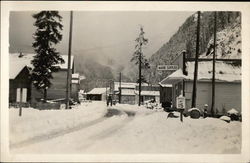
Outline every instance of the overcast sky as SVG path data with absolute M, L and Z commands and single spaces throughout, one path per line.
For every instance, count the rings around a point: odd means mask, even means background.
M 140 24 L 144 27 L 145 37 L 149 39 L 149 42 L 143 51 L 146 56 L 150 56 L 159 49 L 162 45 L 168 41 L 171 36 L 175 33 L 185 20 L 188 17 L 195 12 L 141 12 L 143 11 L 133 12 L 130 11 L 126 12 L 122 11 L 114 12 L 102 12 L 94 11 L 90 12 L 78 11 L 73 12 L 73 31 L 72 54 L 79 55 L 92 56 L 98 60 L 102 60 L 108 58 L 118 59 L 127 62 L 133 53 L 135 44 L 135 38 L 138 37 Z M 34 20 L 32 17 L 33 12 L 11 12 L 10 17 L 10 52 L 32 52 L 32 47 L 31 47 L 33 40 L 32 35 L 35 31 L 35 27 L 33 26 Z M 63 18 L 62 23 L 64 27 L 62 32 L 63 36 L 63 39 L 57 49 L 64 55 L 66 55 L 68 50 L 69 17 L 69 12 L 60 12 L 60 14 Z

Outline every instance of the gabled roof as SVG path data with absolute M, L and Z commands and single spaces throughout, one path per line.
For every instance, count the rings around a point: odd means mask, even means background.
M 10 79 L 14 79 L 20 72 L 25 66 L 33 68 L 32 67 L 31 61 L 35 55 L 34 53 L 23 53 L 23 56 L 21 57 L 19 57 L 20 53 L 10 53 L 9 56 L 9 73 L 9 77 Z M 62 69 L 67 69 L 68 60 L 68 56 L 66 55 L 62 55 L 62 59 L 63 58 L 65 62 L 64 64 L 59 64 L 55 66 L 59 66 Z M 73 62 L 74 58 L 75 57 L 71 56 L 71 69 L 73 66 Z

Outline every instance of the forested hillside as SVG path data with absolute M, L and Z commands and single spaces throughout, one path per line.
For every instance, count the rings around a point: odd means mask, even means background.
M 122 67 L 117 69 L 113 69 L 112 66 L 108 66 L 103 64 L 101 64 L 93 59 L 93 58 L 80 55 L 76 55 L 75 60 L 77 60 L 77 62 L 75 62 L 76 66 L 77 72 L 86 77 L 86 79 L 82 80 L 80 84 L 81 84 L 81 89 L 86 90 L 84 91 L 89 91 L 94 88 L 97 87 L 104 87 L 109 86 L 110 81 L 118 81 L 119 79 L 119 73 L 121 70 L 119 69 L 123 69 Z M 123 82 L 124 81 L 129 81 L 129 80 L 126 76 L 122 75 Z
M 157 65 L 164 64 L 170 64 L 181 51 L 186 50 L 187 54 L 187 57 L 194 57 L 195 53 L 196 39 L 196 29 L 197 23 L 194 14 L 188 18 L 178 30 L 170 39 L 167 43 L 166 43 L 154 54 L 153 54 L 149 60 L 151 65 L 151 69 L 147 76 L 151 83 L 157 83 L 167 76 L 167 72 L 163 72 L 163 74 L 159 74 L 156 69 L 157 69 Z M 217 57 L 228 58 L 241 58 L 241 25 L 240 12 L 217 12 L 217 44 L 218 49 L 217 53 Z M 201 15 L 200 38 L 200 50 L 199 54 L 205 57 L 211 57 L 211 52 L 207 52 L 210 47 L 211 50 L 211 45 L 212 41 L 214 24 L 214 12 L 202 12 Z

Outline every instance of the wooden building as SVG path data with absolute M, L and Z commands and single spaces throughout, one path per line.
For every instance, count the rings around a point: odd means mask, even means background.
M 238 60 L 221 60 L 217 59 L 215 65 L 215 113 L 219 115 L 223 114 L 227 111 L 233 108 L 241 112 L 241 67 Z M 186 109 L 191 108 L 192 96 L 193 85 L 194 71 L 194 63 L 195 63 L 193 59 L 183 59 L 183 54 L 178 57 L 175 64 L 179 65 L 179 69 L 161 81 L 160 84 L 164 85 L 168 84 L 172 84 L 172 107 L 176 107 L 176 99 L 179 95 L 183 95 L 185 97 Z M 210 112 L 212 100 L 212 59 L 200 59 L 198 63 L 198 68 L 197 89 L 196 108 L 203 109 L 205 104 L 209 105 L 208 106 L 208 112 Z
M 87 94 L 87 100 L 102 101 L 106 101 L 106 98 L 108 94 L 109 90 L 109 88 L 94 88 L 89 92 Z
M 14 104 L 14 103 L 18 102 L 17 101 L 20 97 L 21 90 L 19 89 L 23 89 L 22 92 L 22 101 L 25 103 L 30 103 L 31 101 L 31 86 L 30 73 L 30 69 L 29 67 L 25 65 L 22 69 L 20 66 L 20 72 L 16 71 L 18 73 L 13 73 L 10 75 L 9 84 L 9 102 Z
M 158 103 L 160 102 L 160 90 L 159 92 L 160 88 L 159 85 L 151 85 L 144 83 L 142 83 L 141 90 L 141 101 L 143 105 L 145 101 L 153 100 Z M 139 99 L 139 87 L 137 83 L 135 91 L 136 97 L 136 102 L 138 105 Z
M 48 100 L 61 99 L 65 99 L 66 95 L 67 79 L 67 74 L 68 60 L 68 56 L 66 55 L 62 55 L 63 60 L 64 58 L 65 63 L 57 65 L 58 67 L 59 65 L 60 69 L 59 71 L 52 74 L 53 75 L 53 79 L 51 79 L 51 83 L 52 83 L 51 87 L 47 90 L 47 98 Z M 42 98 L 43 98 L 43 91 L 41 90 L 37 90 L 32 84 L 32 102 L 35 102 Z M 74 58 L 75 57 L 71 56 L 71 62 L 70 67 L 71 69 L 69 77 L 70 77 L 70 81 L 72 81 L 72 75 L 75 71 L 74 64 Z M 74 94 L 74 92 L 72 92 L 72 84 L 70 84 L 70 94 Z M 77 100 L 76 98 L 75 100 Z
M 71 86 L 71 96 L 75 101 L 79 101 L 79 97 L 80 85 L 80 74 L 78 73 L 74 73 L 73 75 L 72 73 Z
M 136 83 L 128 82 L 121 82 L 121 88 L 118 87 L 120 87 L 120 83 L 118 82 L 114 82 L 114 99 L 117 101 L 119 101 L 120 91 L 121 89 L 121 103 L 124 104 L 135 104 L 135 100 L 136 96 L 135 91 Z
M 36 89 L 31 82 L 30 77 L 30 72 L 33 66 L 32 67 L 31 60 L 34 58 L 32 57 L 36 54 L 24 54 L 20 55 L 19 53 L 14 53 L 9 55 L 9 61 L 10 65 L 9 78 L 10 85 L 9 90 L 9 102 L 12 103 L 16 102 L 16 97 L 20 87 L 25 88 L 23 92 L 23 97 L 25 97 L 26 98 L 28 103 L 36 103 L 39 99 L 43 98 L 43 93 L 42 89 L 41 91 Z M 65 60 L 65 64 L 59 64 L 60 69 L 59 71 L 52 74 L 53 75 L 53 79 L 51 79 L 51 83 L 52 83 L 51 87 L 47 90 L 47 99 L 49 100 L 60 99 L 64 99 L 66 95 L 66 88 L 67 72 L 67 68 L 68 58 L 66 55 L 62 55 L 63 59 Z M 70 79 L 72 74 L 74 73 L 74 58 L 72 55 L 71 62 L 71 66 Z M 75 90 L 69 89 L 72 90 L 71 93 L 73 95 Z

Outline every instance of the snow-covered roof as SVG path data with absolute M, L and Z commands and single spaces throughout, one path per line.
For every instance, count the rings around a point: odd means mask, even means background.
M 78 84 L 79 82 L 79 80 L 74 79 L 70 81 L 72 82 L 70 83 L 74 84 Z
M 172 85 L 172 84 L 177 82 L 181 80 L 186 78 L 187 77 L 183 74 L 182 69 L 179 69 L 177 70 L 164 79 L 160 82 L 160 85 Z
M 10 53 L 9 56 L 9 63 L 10 67 L 9 72 L 9 77 L 10 79 L 14 79 L 20 72 L 25 66 L 27 66 L 33 68 L 31 61 L 35 55 L 34 53 L 23 53 L 23 56 L 21 57 L 19 57 L 20 53 Z M 58 66 L 62 69 L 67 69 L 68 57 L 67 55 L 62 55 L 62 57 L 65 61 L 65 63 L 63 64 L 59 64 L 56 66 Z M 73 66 L 73 56 L 71 56 L 71 69 Z
M 121 86 L 122 88 L 126 88 L 135 89 L 136 85 L 136 83 L 122 82 L 121 81 Z M 118 89 L 120 85 L 120 83 L 118 82 L 114 82 L 114 91 L 119 91 L 119 89 Z
M 172 87 L 172 85 L 170 84 L 163 84 L 160 82 L 159 81 L 159 85 L 163 87 Z
M 62 69 L 67 69 L 68 67 L 68 55 L 61 55 L 65 62 L 66 63 L 55 65 L 58 66 Z M 71 70 L 73 68 L 74 56 L 71 56 L 71 65 L 70 63 Z
M 122 95 L 135 95 L 135 93 L 134 89 L 122 89 L 122 92 L 121 90 Z
M 160 96 L 160 91 L 143 91 L 142 89 L 141 94 L 143 96 Z M 139 91 L 135 91 L 135 94 L 139 94 Z
M 241 67 L 239 66 L 234 66 L 230 64 L 228 64 L 222 61 L 216 61 L 215 68 L 215 77 L 216 81 L 236 82 L 240 82 L 241 80 Z M 177 79 L 193 80 L 194 76 L 194 61 L 190 62 L 187 62 L 186 64 L 187 76 L 183 74 L 182 70 L 180 69 L 179 69 L 161 81 L 162 85 L 163 84 L 169 83 L 170 80 L 179 80 Z M 202 61 L 204 62 L 199 62 L 198 67 L 198 75 L 197 79 L 201 81 L 204 80 L 211 80 L 212 78 L 212 61 Z
M 101 94 L 106 93 L 106 90 L 109 91 L 109 88 L 105 89 L 107 88 L 94 88 L 89 92 L 86 94 Z
M 230 82 L 237 81 L 241 81 L 241 67 L 239 66 L 234 66 L 230 64 L 226 64 L 225 62 L 221 61 L 216 61 L 215 68 L 215 79 L 217 80 Z M 204 62 L 199 62 L 198 67 L 198 80 L 211 80 L 212 78 L 212 61 L 202 61 Z M 186 77 L 187 80 L 193 80 L 194 74 L 194 63 L 196 62 L 187 62 L 186 65 L 186 69 L 188 74 Z
M 74 73 L 73 75 L 72 73 L 72 78 L 79 78 L 80 74 L 79 76 L 79 73 Z
M 87 78 L 83 75 L 80 75 L 79 78 L 81 80 L 83 80 Z

